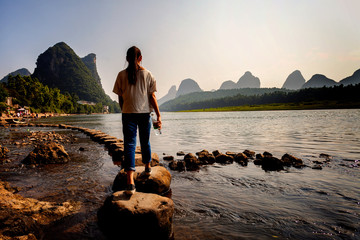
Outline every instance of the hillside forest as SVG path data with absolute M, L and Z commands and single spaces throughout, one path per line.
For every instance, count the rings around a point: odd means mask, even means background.
M 84 104 L 78 104 L 79 98 L 75 93 L 71 94 L 67 92 L 63 93 L 57 88 L 51 88 L 43 84 L 36 78 L 29 76 L 22 76 L 19 75 L 15 76 L 9 76 L 7 83 L 3 81 L 0 85 L 0 111 L 3 112 L 9 107 L 5 103 L 6 97 L 12 97 L 13 101 L 13 104 L 17 104 L 21 106 L 29 106 L 32 113 L 44 113 L 48 112 L 73 114 L 78 113 L 84 114 L 95 113 L 102 113 L 105 105 L 109 106 L 109 112 L 120 112 L 119 105 L 115 102 L 111 102 L 103 103 L 99 102 L 94 105 Z

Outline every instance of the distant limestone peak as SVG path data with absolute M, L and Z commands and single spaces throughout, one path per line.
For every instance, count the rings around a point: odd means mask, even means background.
M 223 82 L 220 87 L 221 90 L 232 89 L 236 89 L 237 87 L 236 83 L 234 81 L 230 80 Z
M 253 76 L 251 72 L 249 71 L 248 71 L 241 77 L 240 78 L 237 83 L 237 88 L 260 88 L 260 81 L 258 77 Z
M 330 87 L 338 84 L 337 83 L 337 82 L 333 80 L 328 78 L 324 75 L 320 74 L 316 74 L 312 76 L 310 80 L 305 83 L 302 87 L 303 88 L 320 88 L 325 86 L 326 87 Z
M 340 84 L 343 84 L 344 86 L 352 84 L 353 85 L 359 84 L 360 82 L 360 69 L 359 69 L 353 73 L 353 75 L 346 78 L 340 81 Z
M 175 98 L 176 97 L 177 89 L 176 91 L 176 86 L 175 85 L 171 86 L 171 87 L 166 95 L 158 100 L 158 105 L 160 105 L 166 102 Z
M 81 59 L 86 66 L 88 67 L 92 74 L 92 75 L 96 81 L 97 81 L 100 86 L 102 86 L 100 76 L 98 74 L 96 64 L 96 54 L 92 53 L 91 53 L 86 56 L 82 58 Z
M 176 94 L 176 97 L 187 94 L 195 92 L 202 92 L 202 90 L 199 86 L 197 82 L 192 79 L 188 78 L 183 80 L 182 81 Z
M 172 86 L 171 87 L 168 92 L 168 94 L 173 95 L 175 96 L 177 91 L 176 88 L 176 86 L 174 85 Z
M 101 86 L 100 79 L 97 73 L 95 64 L 96 60 L 96 54 L 91 54 L 82 59 L 64 42 L 59 42 L 52 47 L 48 48 L 44 53 L 40 54 L 37 60 L 33 76 L 39 79 L 40 82 L 52 88 L 59 88 L 61 92 L 75 93 L 82 100 L 94 102 L 104 102 L 108 97 Z
M 301 88 L 304 84 L 305 83 L 305 79 L 304 78 L 299 70 L 296 70 L 290 74 L 287 78 L 282 87 L 283 88 L 289 89 L 292 90 L 296 90 L 301 89 Z

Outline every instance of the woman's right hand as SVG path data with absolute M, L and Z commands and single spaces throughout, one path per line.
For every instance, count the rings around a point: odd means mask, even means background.
M 162 127 L 161 117 L 158 117 L 156 123 L 155 124 L 157 128 L 161 129 Z

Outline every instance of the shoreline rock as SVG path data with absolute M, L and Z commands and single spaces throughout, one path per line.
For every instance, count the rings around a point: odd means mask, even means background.
M 10 187 L 8 183 L 0 181 L 0 223 L 0 239 L 33 239 L 42 238 L 43 230 L 64 217 L 77 213 L 81 207 L 79 203 L 65 202 L 60 204 L 42 201 L 30 198 L 26 198 L 14 193 L 18 191 Z
M 117 239 L 121 238 L 128 239 L 174 239 L 173 225 L 174 203 L 170 198 L 160 196 L 156 194 L 136 192 L 131 197 L 126 195 L 124 191 L 119 191 L 114 193 L 105 200 L 104 205 L 98 210 L 98 217 L 99 225 L 102 230 L 109 239 Z
M 36 146 L 34 150 L 31 153 L 30 151 L 29 155 L 21 162 L 28 165 L 33 164 L 37 165 L 38 164 L 48 164 L 67 163 L 70 159 L 69 154 L 66 152 L 64 146 L 61 145 L 53 142 L 49 142 L 51 143 L 42 143 Z

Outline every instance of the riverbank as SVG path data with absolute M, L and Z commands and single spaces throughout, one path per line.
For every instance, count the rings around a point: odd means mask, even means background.
M 212 112 L 233 111 L 260 111 L 283 110 L 310 110 L 333 109 L 360 109 L 360 102 L 348 102 L 344 103 L 337 101 L 327 101 L 325 102 L 313 102 L 291 103 L 277 103 L 257 105 L 232 106 L 228 107 L 212 108 L 199 109 L 179 111 L 180 112 Z
M 74 186 L 75 181 L 83 180 L 83 176 L 78 179 L 79 174 L 70 174 L 69 169 L 73 170 L 77 160 L 84 161 L 87 152 L 91 151 L 83 141 L 89 141 L 102 144 L 112 157 L 114 166 L 120 164 L 123 154 L 123 141 L 97 130 L 62 124 L 28 123 L 30 124 L 16 124 L 6 125 L 3 129 L 8 131 L 10 135 L 6 144 L 10 149 L 0 146 L 4 150 L 0 160 L 4 160 L 0 167 L 0 179 L 5 180 L 20 173 L 22 181 L 16 181 L 21 187 L 10 187 L 7 182 L 0 182 L 0 215 L 5 224 L 0 225 L 0 238 L 5 240 L 19 237 L 23 239 L 47 239 L 54 234 L 53 228 L 62 233 L 55 239 L 66 239 L 70 238 L 77 239 L 106 239 L 97 226 L 96 213 L 107 195 L 111 193 L 106 187 L 106 192 L 95 194 L 88 187 L 94 189 L 99 187 L 99 182 L 95 181 L 92 187 L 88 180 L 81 190 Z M 143 220 L 153 211 L 160 212 L 152 219 L 155 224 L 160 218 L 163 223 L 158 226 L 153 223 L 151 231 L 156 226 L 163 235 L 167 232 L 170 239 L 173 235 L 172 226 L 173 204 L 171 199 L 166 197 L 157 197 L 156 193 L 162 195 L 163 191 L 169 191 L 171 179 L 170 173 L 165 177 L 167 170 L 159 165 L 158 154 L 152 153 L 152 159 L 153 173 L 145 179 L 138 180 L 138 184 L 144 188 L 144 194 L 136 193 L 138 197 L 145 198 L 154 205 L 151 209 L 147 206 L 144 212 L 137 205 L 138 212 L 133 213 L 136 221 Z M 36 190 L 33 174 L 47 174 L 48 170 L 52 174 L 51 179 L 46 180 L 41 176 L 40 182 L 46 181 L 51 187 L 41 191 Z M 34 189 L 36 195 L 40 195 L 42 199 L 50 199 L 55 202 L 43 201 L 18 195 L 28 192 L 23 188 Z M 137 147 L 135 157 L 137 166 L 143 165 L 141 158 L 141 149 Z M 113 212 L 104 210 L 101 215 L 103 223 Z M 52 172 L 53 167 L 70 175 L 59 177 L 55 177 L 58 171 Z M 164 207 L 163 200 L 170 202 L 165 212 L 169 212 L 167 217 L 163 218 Z M 85 144 L 77 150 L 83 154 L 74 154 L 74 148 L 69 147 L 79 144 Z M 56 181 L 65 181 L 57 191 L 51 189 L 57 186 Z M 62 193 L 69 190 L 71 195 L 76 194 L 80 199 L 75 198 Z M 125 221 L 121 213 L 118 218 L 111 220 L 118 222 Z M 78 226 L 74 233 L 69 234 L 72 230 L 69 224 Z M 69 132 L 80 132 L 90 137 L 84 137 L 80 134 L 74 135 Z M 166 180 L 166 189 L 160 184 L 162 180 Z M 19 160 L 14 159 L 7 154 L 19 156 Z M 67 145 L 70 155 L 65 150 L 63 145 Z M 63 202 L 66 196 L 73 200 Z M 88 228 L 97 233 L 89 234 Z M 164 221 L 167 222 L 166 228 L 163 227 Z M 66 155 L 66 161 L 60 161 Z M 117 191 L 124 190 L 121 186 Z M 94 153 L 89 155 L 96 158 Z M 110 182 L 107 182 L 107 186 L 111 186 Z M 42 132 L 39 128 L 46 129 Z M 156 194 L 146 195 L 151 192 Z M 20 150 L 14 154 L 14 150 Z M 157 189 L 163 189 L 160 193 Z M 138 203 L 134 199 L 133 204 Z M 168 239 L 166 236 L 160 239 Z M 87 196 L 91 192 L 91 197 Z M 140 187 L 136 188 L 141 191 Z
M 25 198 L 18 194 L 19 190 L 18 188 L 10 186 L 10 184 L 6 182 L 0 181 L 0 219 L 1 223 L 0 232 L 0 238 L 6 240 L 14 239 L 35 240 L 43 234 L 44 229 L 48 228 L 56 222 L 65 217 L 74 214 L 78 212 L 81 206 L 78 202 L 68 202 L 57 203 L 45 201 L 41 201 L 31 198 Z

